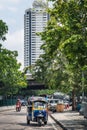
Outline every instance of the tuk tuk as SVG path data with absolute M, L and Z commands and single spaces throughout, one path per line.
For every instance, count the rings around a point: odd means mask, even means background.
M 34 122 L 38 122 L 39 126 L 43 125 L 42 124 L 43 122 L 46 126 L 48 118 L 48 110 L 47 106 L 48 108 L 47 101 L 46 102 L 45 98 L 41 97 L 32 97 L 34 98 L 30 98 L 28 99 L 27 112 L 27 124 L 30 124 L 30 121 Z

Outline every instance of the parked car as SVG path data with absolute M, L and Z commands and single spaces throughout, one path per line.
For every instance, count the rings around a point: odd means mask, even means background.
M 25 100 L 21 100 L 21 106 L 26 106 L 27 105 L 27 101 Z
M 55 112 L 56 110 L 57 103 L 60 101 L 57 99 L 49 99 L 48 102 L 48 109 L 51 111 Z
M 65 109 L 69 108 L 70 105 L 68 100 L 63 100 L 64 106 L 65 104 Z

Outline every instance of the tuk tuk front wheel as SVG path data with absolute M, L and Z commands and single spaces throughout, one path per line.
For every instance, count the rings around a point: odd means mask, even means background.
M 30 124 L 30 120 L 27 119 L 27 124 Z
M 44 123 L 46 126 L 47 122 L 47 121 L 45 121 Z
M 39 119 L 38 122 L 39 126 L 43 125 L 42 124 L 42 119 Z

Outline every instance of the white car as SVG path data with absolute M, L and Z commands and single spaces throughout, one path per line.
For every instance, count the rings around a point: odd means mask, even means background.
M 59 100 L 57 99 L 49 99 L 48 102 L 48 108 L 49 110 L 54 112 L 55 111 L 56 111 L 57 102 L 58 104 Z

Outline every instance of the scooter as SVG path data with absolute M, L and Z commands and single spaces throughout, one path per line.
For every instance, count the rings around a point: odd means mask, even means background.
M 16 112 L 21 111 L 21 108 L 19 104 L 17 105 L 16 106 Z

